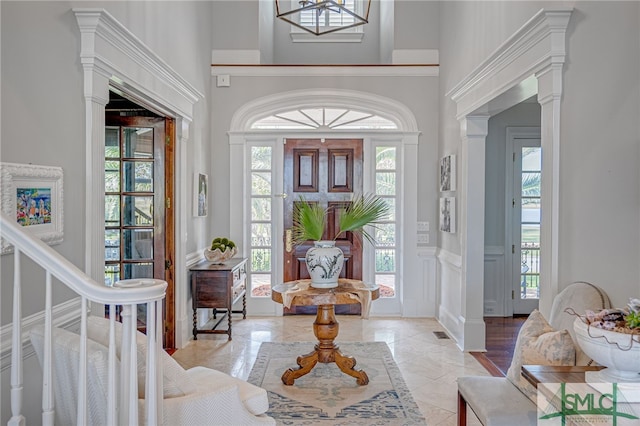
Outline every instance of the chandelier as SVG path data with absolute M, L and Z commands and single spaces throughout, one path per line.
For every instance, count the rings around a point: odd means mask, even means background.
M 368 22 L 371 0 L 302 0 L 298 1 L 286 0 L 275 0 L 276 10 L 276 16 L 281 19 L 299 28 L 315 35 L 322 35 L 363 25 Z

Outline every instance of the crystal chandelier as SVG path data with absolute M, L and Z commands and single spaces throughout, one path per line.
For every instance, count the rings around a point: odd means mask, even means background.
M 298 7 L 294 7 L 296 2 L 289 0 L 275 0 L 276 10 L 276 16 L 281 19 L 299 28 L 315 35 L 321 35 L 359 26 L 368 23 L 371 0 L 301 0 L 297 2 Z

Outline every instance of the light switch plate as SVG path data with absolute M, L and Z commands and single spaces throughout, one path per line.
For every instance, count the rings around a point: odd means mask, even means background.
M 428 232 L 429 230 L 429 222 L 422 221 L 418 221 L 420 222 L 417 222 L 417 231 L 420 232 Z
M 420 244 L 428 244 L 429 242 L 429 234 L 417 234 L 417 243 Z

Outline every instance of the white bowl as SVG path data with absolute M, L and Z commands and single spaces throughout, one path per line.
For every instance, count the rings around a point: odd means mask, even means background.
M 633 335 L 611 331 L 589 326 L 579 318 L 574 321 L 574 328 L 576 335 L 577 343 L 583 351 L 597 363 L 608 368 L 600 371 L 600 377 L 609 379 L 613 382 L 640 382 L 640 335 Z
M 228 248 L 223 252 L 219 249 L 211 250 L 207 247 L 204 251 L 204 255 L 207 260 L 212 263 L 216 263 L 220 264 L 225 262 L 232 258 L 237 252 L 237 248 L 235 247 L 230 249 Z

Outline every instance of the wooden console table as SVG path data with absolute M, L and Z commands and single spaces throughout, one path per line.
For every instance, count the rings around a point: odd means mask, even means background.
M 318 289 L 310 286 L 310 280 L 299 280 L 277 285 L 272 288 L 272 300 L 287 305 L 318 306 L 317 314 L 313 326 L 314 334 L 318 340 L 313 352 L 297 357 L 298 370 L 289 369 L 284 372 L 281 379 L 285 385 L 293 385 L 296 379 L 310 372 L 318 362 L 325 363 L 335 362 L 341 371 L 355 378 L 358 385 L 366 385 L 369 381 L 367 374 L 362 370 L 355 370 L 356 360 L 352 357 L 343 355 L 334 341 L 338 334 L 339 326 L 335 316 L 335 304 L 350 304 L 363 303 L 362 309 L 363 317 L 368 314 L 368 302 L 377 299 L 379 295 L 379 288 L 375 286 L 369 286 L 361 281 L 348 279 L 339 279 L 338 287 L 329 289 Z
M 228 334 L 228 340 L 232 340 L 232 313 L 241 313 L 246 320 L 246 272 L 247 258 L 233 258 L 222 264 L 213 264 L 205 260 L 190 268 L 193 312 L 193 332 L 194 340 L 197 340 L 197 335 L 201 333 L 212 334 Z M 211 329 L 197 329 L 197 312 L 197 308 L 213 308 L 213 316 L 215 321 L 219 312 L 224 313 Z M 227 329 L 216 329 L 226 316 L 228 320 Z M 232 310 L 233 305 L 242 298 L 242 310 Z

